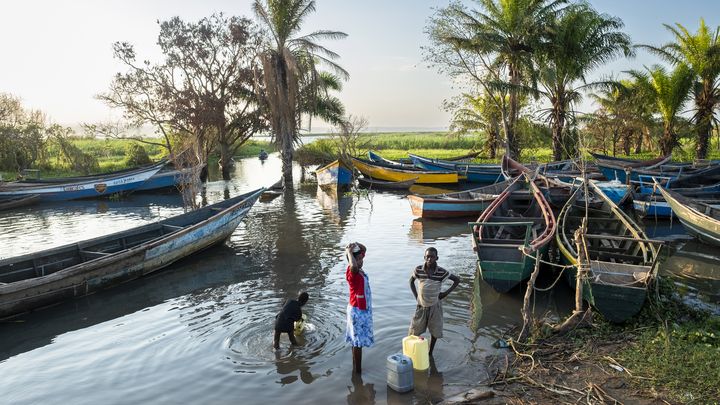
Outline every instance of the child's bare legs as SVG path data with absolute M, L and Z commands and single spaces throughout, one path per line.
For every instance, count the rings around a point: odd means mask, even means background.
M 275 349 L 279 349 L 279 341 L 281 333 L 280 331 L 276 330 L 274 332 L 273 348 Z

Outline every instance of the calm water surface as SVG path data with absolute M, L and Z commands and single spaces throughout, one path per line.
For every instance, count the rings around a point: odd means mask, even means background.
M 425 221 L 413 219 L 403 194 L 364 192 L 337 197 L 300 181 L 301 175 L 297 170 L 295 189 L 270 202 L 259 202 L 227 242 L 179 262 L 149 277 L 0 323 L 0 403 L 172 404 L 177 403 L 266 403 L 270 400 L 298 403 L 429 403 L 466 390 L 487 377 L 486 356 L 496 353 L 491 344 L 511 325 L 519 322 L 520 290 L 501 296 L 475 277 L 475 266 L 466 221 Z M 170 194 L 144 194 L 117 201 L 84 201 L 37 205 L 0 214 L 0 257 L 9 257 L 133 227 L 183 212 L 181 197 Z M 435 361 L 428 373 L 415 374 L 415 391 L 401 396 L 386 387 L 385 358 L 400 351 L 415 305 L 407 280 L 413 267 L 421 263 L 424 250 L 431 245 L 439 249 L 439 264 L 457 274 L 463 282 L 445 301 L 445 336 L 435 349 Z M 361 241 L 369 247 L 365 263 L 373 291 L 376 346 L 364 350 L 362 379 L 352 377 L 350 349 L 343 340 L 347 297 L 342 247 L 352 241 Z M 712 248 L 687 243 L 664 264 L 693 299 L 707 306 L 718 302 L 718 277 Z M 239 161 L 232 182 L 211 181 L 203 194 L 208 203 L 274 183 L 279 177 L 280 163 L 275 155 L 263 164 L 255 158 Z M 281 351 L 271 351 L 273 318 L 285 298 L 294 296 L 306 289 L 312 298 L 304 309 L 311 323 L 299 339 L 300 347 L 290 349 L 284 336 Z M 536 296 L 535 311 L 566 317 L 573 302 L 567 287 L 561 282 L 554 290 Z M 656 225 L 657 237 L 674 233 L 673 226 Z

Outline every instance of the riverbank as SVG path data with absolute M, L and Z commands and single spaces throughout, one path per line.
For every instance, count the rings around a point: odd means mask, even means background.
M 591 327 L 575 330 L 564 336 L 548 335 L 549 327 L 539 327 L 527 344 L 521 344 L 512 340 L 519 330 L 509 330 L 505 340 L 498 341 L 509 346 L 505 353 L 487 357 L 489 379 L 475 389 L 476 392 L 489 392 L 484 401 L 478 403 L 498 404 L 503 403 L 525 404 L 562 403 L 614 403 L 655 404 L 679 403 L 696 404 L 717 404 L 720 397 L 720 317 L 691 308 L 684 304 L 669 282 L 661 282 L 662 286 L 660 295 L 651 298 L 641 313 L 629 323 L 622 325 L 610 324 L 596 315 Z M 450 400 L 445 403 L 457 403 Z

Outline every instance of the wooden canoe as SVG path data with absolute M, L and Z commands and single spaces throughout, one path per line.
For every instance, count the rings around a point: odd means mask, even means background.
M 40 199 L 38 195 L 29 195 L 27 196 L 13 197 L 5 199 L 0 199 L 0 211 L 15 208 L 22 207 L 30 205 L 37 203 Z
M 584 236 L 589 254 L 590 268 L 588 277 L 583 283 L 583 296 L 585 300 L 611 322 L 624 322 L 639 312 L 643 305 L 650 285 L 656 276 L 658 251 L 653 241 L 649 241 L 644 233 L 637 224 L 604 194 L 594 181 L 589 181 L 587 187 L 579 187 L 571 197 L 558 217 L 557 245 L 564 263 L 573 266 L 578 264 L 574 233 L 581 225 L 583 218 L 588 217 L 587 232 Z M 569 283 L 575 287 L 576 266 L 565 270 Z M 584 199 L 600 198 L 602 202 L 601 206 L 587 207 Z
M 433 159 L 411 154 L 408 155 L 415 165 L 423 169 L 433 171 L 453 171 L 464 177 L 466 181 L 470 182 L 490 184 L 500 181 L 504 179 L 502 175 L 500 166 L 496 164 L 474 164 L 443 160 L 439 159 Z
M 437 194 L 415 195 L 409 195 L 408 198 L 412 212 L 415 217 L 428 218 L 445 218 L 471 216 L 476 216 L 483 212 L 488 205 L 510 185 L 511 181 L 505 181 L 487 186 L 457 192 Z
M 264 189 L 259 189 L 197 210 L 131 229 L 34 253 L 0 260 L 0 318 L 5 318 L 71 298 L 84 295 L 109 286 L 137 278 L 165 267 L 184 257 L 223 241 L 232 234 L 240 222 L 247 214 Z
M 358 178 L 358 183 L 362 186 L 367 188 L 376 189 L 404 190 L 408 190 L 416 182 L 417 178 L 412 179 L 404 181 L 389 181 L 379 180 L 363 176 Z
M 642 160 L 622 158 L 591 152 L 590 153 L 598 163 L 607 163 L 623 167 L 638 168 L 642 167 L 646 168 L 650 168 L 667 163 L 673 158 L 671 154 L 648 160 Z
M 658 185 L 658 189 L 667 202 L 674 213 L 688 232 L 688 233 L 702 241 L 716 246 L 720 246 L 720 208 L 683 196 L 673 191 Z
M 540 189 L 528 175 L 523 175 L 515 178 L 505 190 L 486 208 L 475 223 L 471 223 L 473 248 L 477 256 L 478 269 L 484 280 L 499 292 L 507 292 L 529 277 L 535 265 L 535 257 L 544 255 L 555 232 L 556 222 L 551 208 Z
M 352 170 L 339 160 L 335 160 L 329 164 L 319 168 L 315 171 L 319 187 L 327 187 L 348 188 L 351 186 L 353 179 Z
M 365 160 L 356 158 L 352 158 L 352 162 L 355 168 L 364 175 L 376 179 L 390 181 L 406 181 L 417 177 L 416 184 L 452 184 L 459 182 L 459 176 L 457 172 L 443 171 L 427 171 L 398 169 L 381 166 Z
M 373 151 L 368 151 L 368 159 L 372 162 L 379 165 L 387 167 L 391 167 L 408 170 L 418 170 L 412 163 L 404 163 L 391 160 L 385 158 Z
M 102 175 L 88 176 L 79 178 L 59 179 L 48 182 L 12 182 L 0 185 L 0 199 L 33 195 L 38 195 L 41 201 L 61 201 L 88 198 L 105 197 L 117 193 L 125 193 L 134 191 L 162 169 L 166 162 L 161 162 L 152 166 L 126 171 Z

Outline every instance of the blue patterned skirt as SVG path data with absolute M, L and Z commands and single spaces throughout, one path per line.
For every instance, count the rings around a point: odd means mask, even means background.
M 372 313 L 372 309 L 364 310 L 348 305 L 347 310 L 346 341 L 355 347 L 371 347 L 374 343 Z

